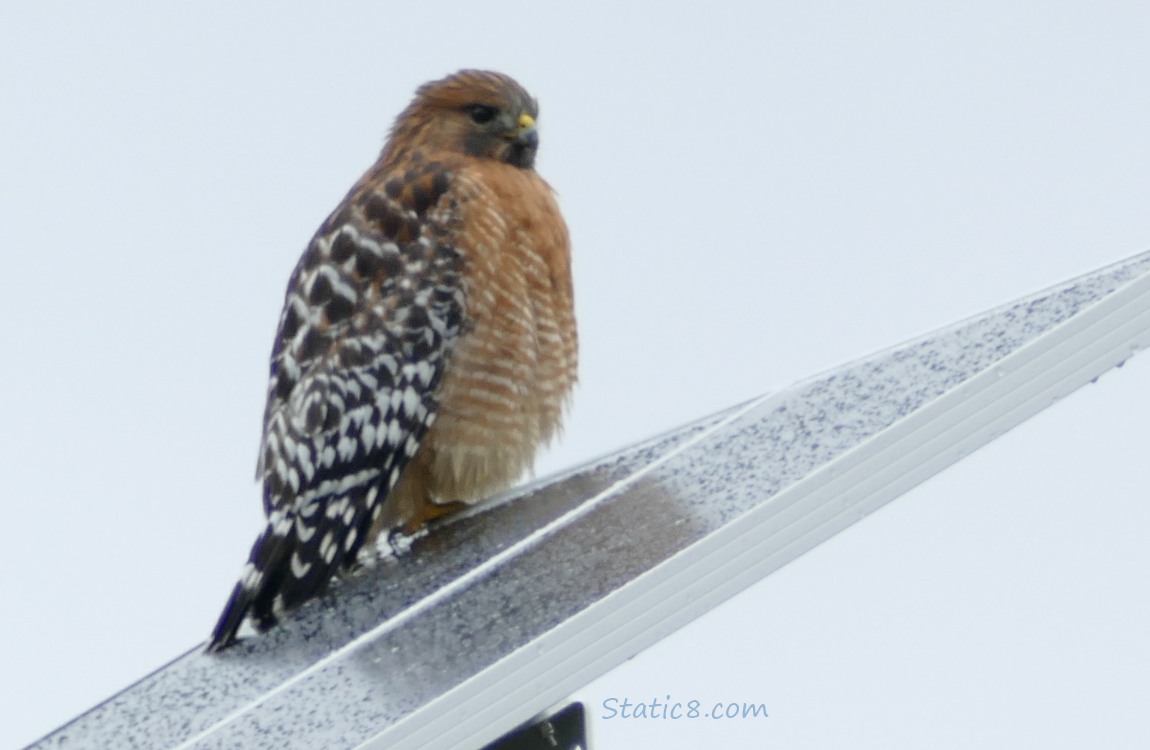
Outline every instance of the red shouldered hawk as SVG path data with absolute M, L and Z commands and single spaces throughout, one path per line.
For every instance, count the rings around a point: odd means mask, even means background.
M 380 156 L 316 233 L 292 274 L 271 357 L 270 380 L 258 468 L 267 523 L 208 643 L 209 652 L 231 645 L 245 616 L 262 631 L 289 609 L 314 596 L 339 569 L 353 566 L 360 548 L 385 530 L 416 531 L 427 521 L 508 487 L 529 468 L 537 450 L 555 435 L 576 376 L 577 345 L 567 230 L 550 187 L 533 169 L 538 143 L 536 101 L 512 78 L 492 72 L 466 70 L 420 87 L 412 103 L 399 115 Z

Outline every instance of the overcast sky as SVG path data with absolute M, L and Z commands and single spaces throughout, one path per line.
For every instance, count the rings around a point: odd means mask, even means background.
M 311 234 L 378 152 L 389 124 L 420 83 L 467 66 L 511 73 L 541 100 L 539 170 L 555 187 L 573 233 L 582 376 L 564 440 L 538 464 L 543 475 L 1150 248 L 1150 4 L 1132 2 L 434 3 L 5 4 L 0 10 L 0 237 L 5 282 L 0 301 L 0 461 L 6 541 L 0 548 L 5 614 L 0 623 L 0 748 L 26 744 L 204 639 L 215 620 L 262 521 L 253 477 L 270 347 L 288 274 Z M 749 739 L 775 747 L 1137 746 L 1150 696 L 1146 459 L 1150 364 L 1136 359 L 894 503 L 590 687 L 582 698 L 681 696 L 765 703 L 772 716 L 764 724 L 597 723 L 607 748 L 651 741 L 669 749 Z

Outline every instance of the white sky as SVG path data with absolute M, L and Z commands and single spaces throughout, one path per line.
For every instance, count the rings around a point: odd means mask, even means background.
M 312 232 L 377 153 L 388 125 L 418 84 L 466 66 L 512 73 L 542 101 L 540 171 L 556 188 L 573 233 L 582 346 L 581 384 L 564 441 L 539 464 L 543 475 L 1150 247 L 1150 4 L 1132 2 L 934 3 L 435 3 L 195 3 L 173 8 L 122 2 L 6 4 L 0 10 L 0 241 L 6 283 L 0 299 L 0 456 L 6 537 L 0 556 L 6 613 L 0 623 L 0 748 L 29 742 L 205 638 L 261 523 L 254 467 L 270 346 L 287 276 Z M 597 722 L 607 748 L 657 740 L 666 749 L 746 739 L 776 747 L 1135 746 L 1150 739 L 1142 710 L 1150 701 L 1146 462 L 1150 364 L 1135 359 L 588 688 L 583 698 L 675 696 L 766 703 L 766 723 Z

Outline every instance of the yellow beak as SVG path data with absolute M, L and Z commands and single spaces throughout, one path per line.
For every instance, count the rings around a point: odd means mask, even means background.
M 525 113 L 520 115 L 518 122 L 518 128 L 514 138 L 516 142 L 525 146 L 531 149 L 537 148 L 539 140 L 534 118 L 528 114 Z

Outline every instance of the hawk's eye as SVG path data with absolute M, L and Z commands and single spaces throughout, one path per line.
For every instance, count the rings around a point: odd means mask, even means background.
M 486 124 L 493 120 L 497 112 L 495 108 L 487 105 L 475 104 L 468 107 L 467 111 L 468 115 L 472 121 L 478 124 Z

